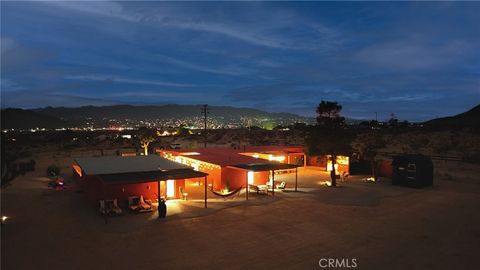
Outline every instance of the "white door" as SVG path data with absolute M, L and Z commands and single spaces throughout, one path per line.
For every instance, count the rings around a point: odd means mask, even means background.
M 166 183 L 166 190 L 167 196 L 168 198 L 175 197 L 175 181 L 173 180 L 167 180 Z

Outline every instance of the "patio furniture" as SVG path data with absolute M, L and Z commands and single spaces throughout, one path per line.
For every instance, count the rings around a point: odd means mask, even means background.
M 267 194 L 267 186 L 265 185 L 261 185 L 257 186 L 255 185 L 249 184 L 249 190 L 250 190 L 257 193 L 258 194 Z
M 152 211 L 152 204 L 150 200 L 144 200 L 143 195 L 139 196 L 132 196 L 128 197 L 128 203 L 129 209 L 135 212 L 148 212 Z
M 104 200 L 100 200 L 99 203 L 100 204 L 99 211 L 101 214 L 105 215 L 107 214 L 107 210 L 105 205 L 105 201 Z
M 181 186 L 179 190 L 180 191 L 181 197 L 183 200 L 188 200 L 188 193 L 184 192 Z
M 219 196 L 225 198 L 232 196 L 236 194 L 242 190 L 243 188 L 244 187 L 240 187 L 236 189 L 228 192 L 227 193 L 219 192 L 216 191 L 212 189 L 209 189 L 214 195 Z
M 142 195 L 140 197 L 140 204 L 143 210 L 150 211 L 152 211 L 152 201 L 147 199 L 146 201 Z
M 285 190 L 286 184 L 286 182 L 282 181 L 281 183 L 276 185 L 276 189 Z
M 114 200 L 100 200 L 100 206 L 99 210 L 101 214 L 106 215 L 120 215 L 123 213 L 122 209 L 118 206 L 118 202 L 117 199 L 112 199 Z

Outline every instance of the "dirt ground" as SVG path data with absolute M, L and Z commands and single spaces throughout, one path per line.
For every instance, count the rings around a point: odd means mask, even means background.
M 367 183 L 354 176 L 337 188 L 329 188 L 319 185 L 329 176 L 317 170 L 305 169 L 299 171 L 299 184 L 301 192 L 278 192 L 275 197 L 254 197 L 247 203 L 240 198 L 233 202 L 224 202 L 229 207 L 218 207 L 222 202 L 212 203 L 212 210 L 198 210 L 199 216 L 173 216 L 165 220 L 157 220 L 155 213 L 142 215 L 126 215 L 110 219 L 107 225 L 99 214 L 86 203 L 85 194 L 78 193 L 74 187 L 63 191 L 48 190 L 42 174 L 52 161 L 61 164 L 65 174 L 69 175 L 70 155 L 46 155 L 37 159 L 37 170 L 14 180 L 11 186 L 1 190 L 2 214 L 12 217 L 1 230 L 1 269 L 168 269 L 322 269 L 318 263 L 321 258 L 356 259 L 358 269 L 480 269 L 480 261 L 477 254 L 480 249 L 480 186 L 477 181 L 457 182 L 453 179 L 435 180 L 435 187 L 420 190 L 391 186 L 387 179 L 376 183 Z M 276 177 L 291 188 L 293 183 L 292 175 Z

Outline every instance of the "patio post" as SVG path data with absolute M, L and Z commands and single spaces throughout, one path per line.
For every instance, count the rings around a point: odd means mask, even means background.
M 249 198 L 249 194 L 247 193 L 249 193 L 248 188 L 249 190 L 248 177 L 248 170 L 246 173 L 246 200 L 250 199 Z
M 298 167 L 296 167 L 295 170 L 295 192 L 297 192 L 297 188 L 298 176 Z
M 158 205 L 157 210 L 159 220 L 161 218 L 160 215 L 160 205 L 161 195 L 160 191 L 161 193 L 160 184 L 160 180 L 159 178 L 158 183 L 157 189 L 158 195 L 157 194 Z
M 205 174 L 204 181 L 204 198 L 205 208 L 207 208 L 207 177 Z
M 274 196 L 275 182 L 275 175 L 274 177 L 275 173 L 275 170 L 272 170 L 272 196 Z

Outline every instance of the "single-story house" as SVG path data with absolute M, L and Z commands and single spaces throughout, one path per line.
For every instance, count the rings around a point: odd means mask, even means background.
M 288 151 L 280 151 L 271 147 L 245 147 L 241 149 L 236 149 L 224 147 L 213 147 L 187 150 L 181 149 L 169 150 L 157 149 L 156 152 L 163 157 L 179 163 L 193 167 L 195 170 L 209 174 L 208 183 L 214 190 L 233 189 L 244 187 L 248 185 L 264 185 L 273 178 L 275 173 L 284 172 L 296 172 L 296 168 L 303 165 L 303 152 Z M 266 156 L 266 159 L 261 158 Z
M 185 192 L 206 198 L 206 188 L 202 187 L 206 182 L 208 173 L 197 171 L 192 167 L 169 160 L 156 155 L 151 155 L 147 156 L 106 156 L 98 157 L 76 158 L 72 165 L 73 173 L 73 177 L 79 185 L 86 193 L 92 204 L 97 204 L 99 200 L 108 199 L 118 199 L 120 203 L 127 201 L 128 197 L 143 195 L 144 199 L 156 200 L 159 196 L 163 198 L 180 198 L 184 192 Z

